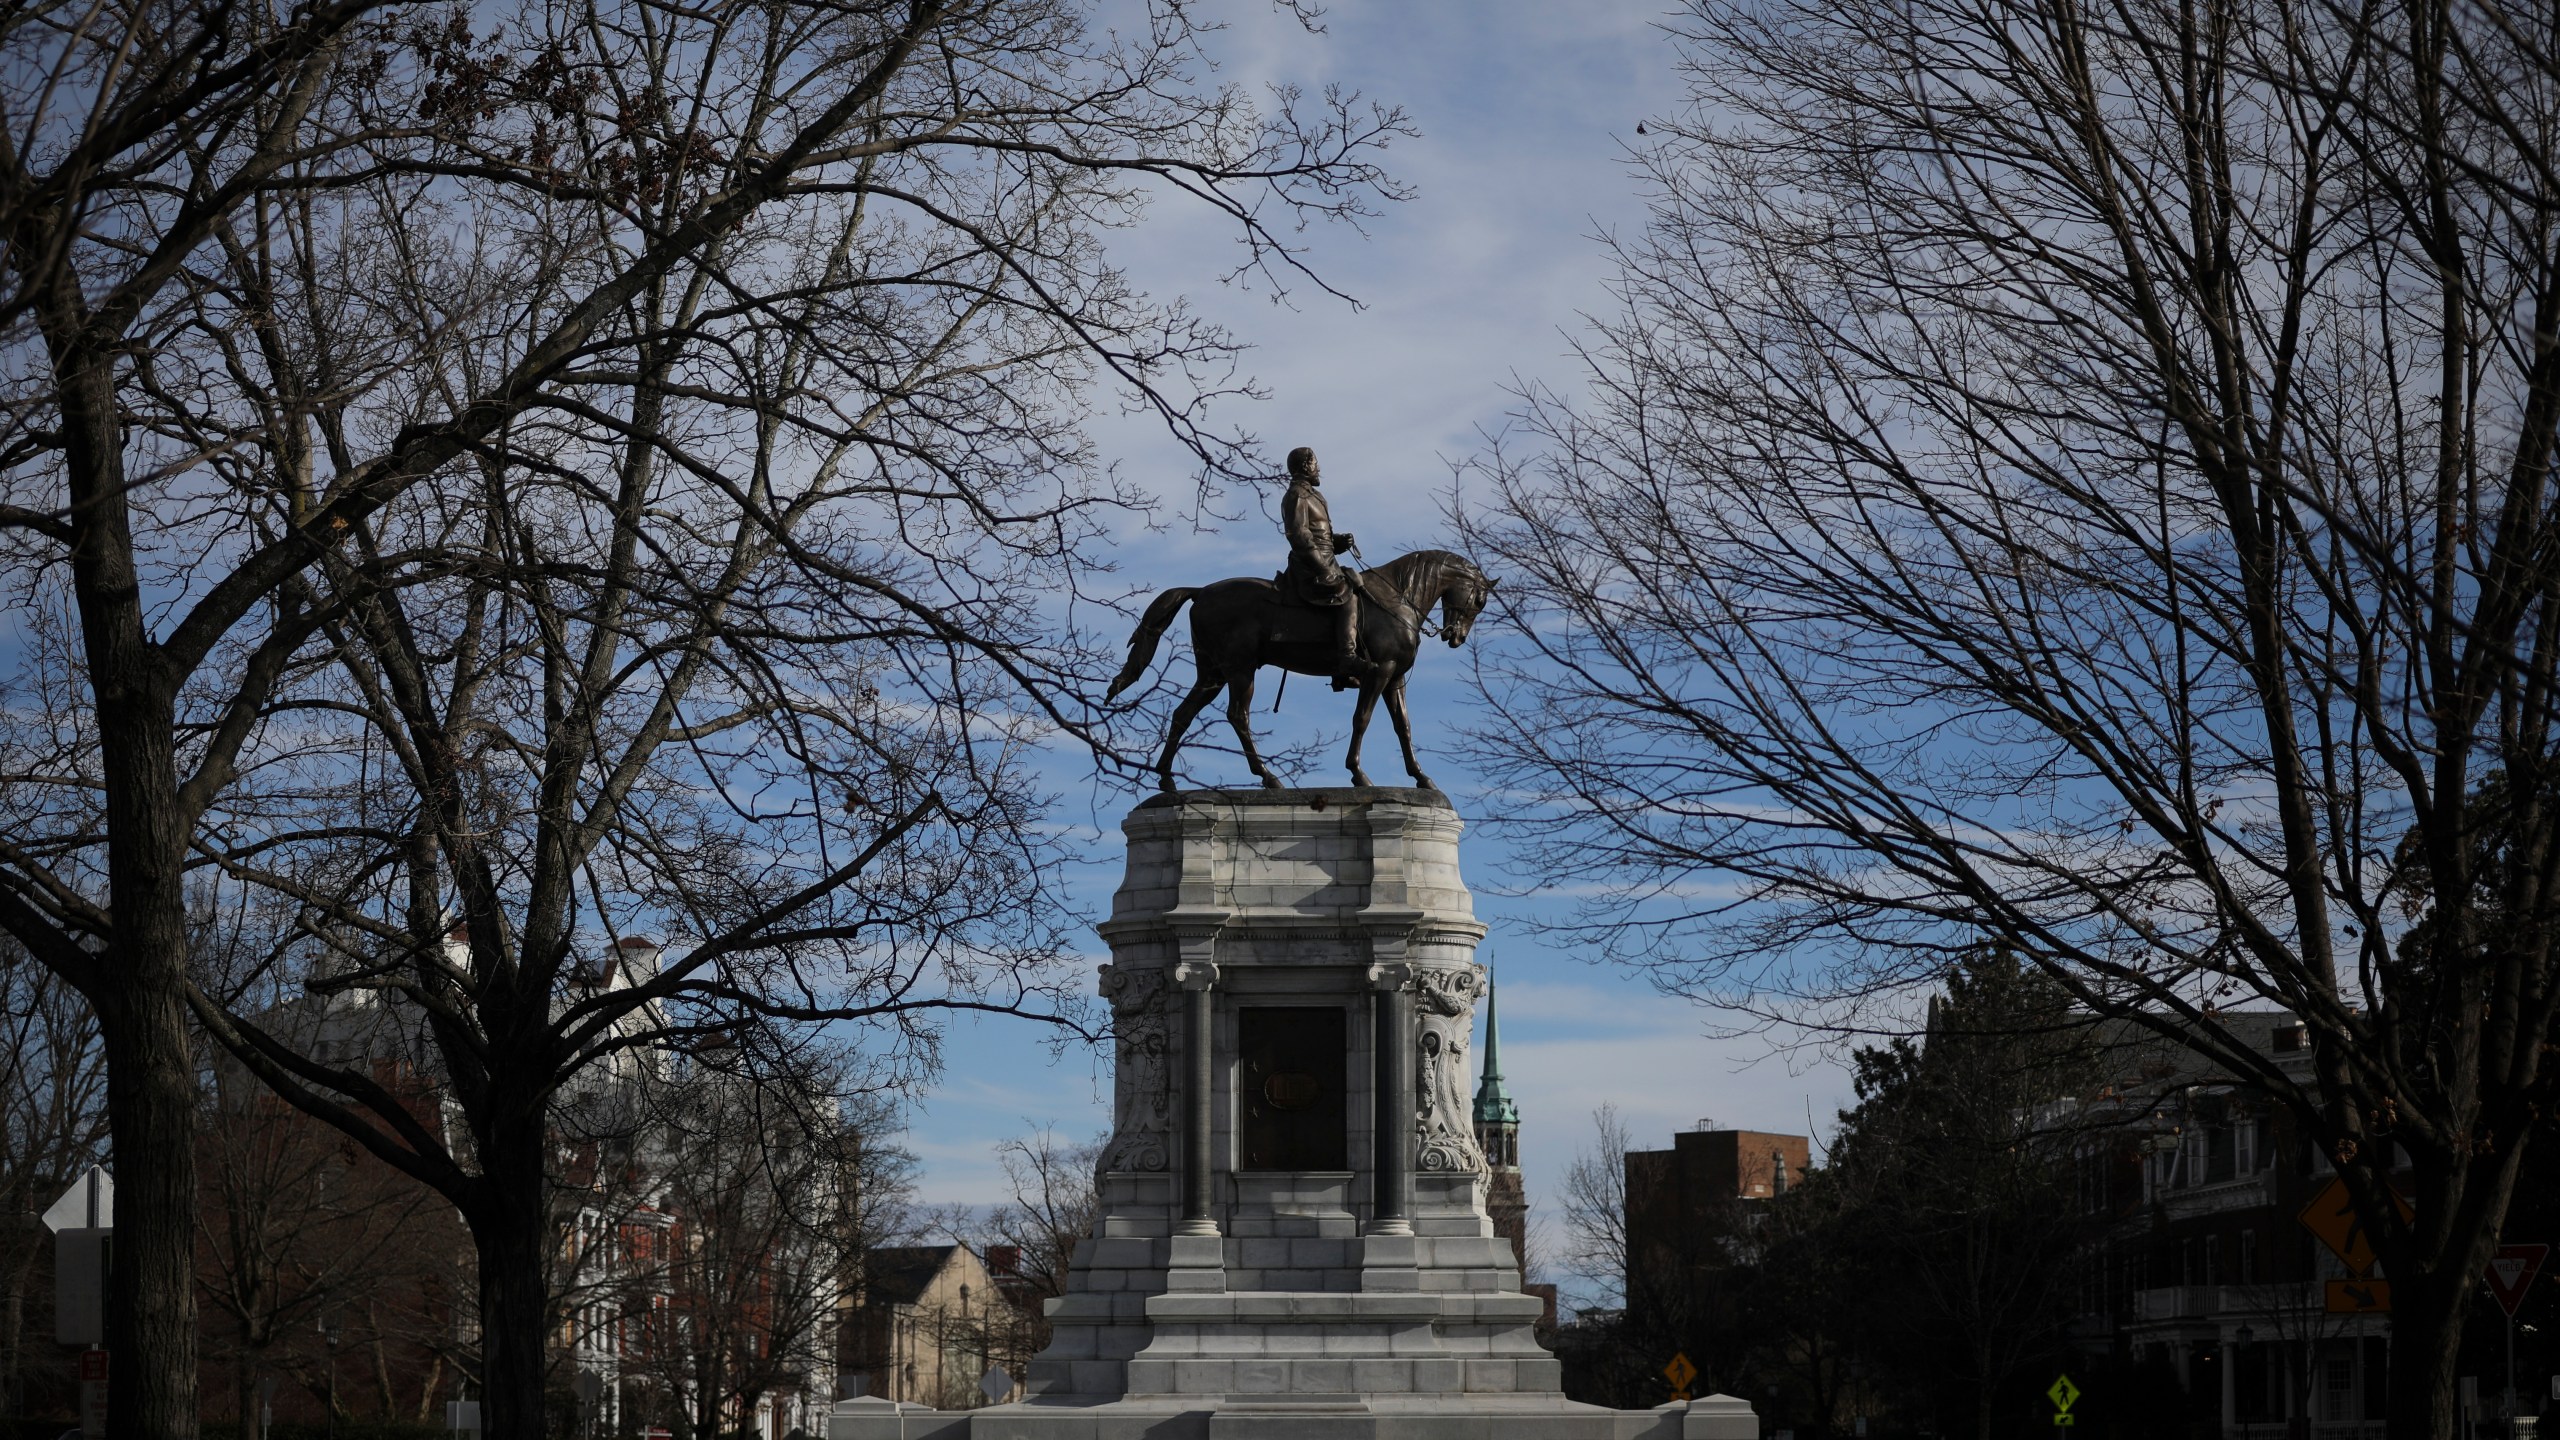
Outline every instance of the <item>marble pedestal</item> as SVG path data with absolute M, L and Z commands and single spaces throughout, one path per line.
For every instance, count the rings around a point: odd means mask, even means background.
M 1115 1128 L 1100 1168 L 1097 1230 L 1077 1248 L 1066 1294 L 1048 1303 L 1054 1341 L 1030 1366 L 1024 1403 L 945 1413 L 876 1400 L 839 1402 L 827 1425 L 829 1440 L 1746 1440 L 1759 1430 L 1748 1404 L 1724 1396 L 1637 1413 L 1565 1401 L 1555 1361 L 1534 1338 L 1542 1301 L 1523 1292 L 1510 1249 L 1485 1214 L 1486 1167 L 1469 1116 L 1471 1017 L 1484 980 L 1472 954 L 1484 933 L 1458 869 L 1459 817 L 1442 794 L 1416 788 L 1189 791 L 1148 800 L 1127 817 L 1128 867 L 1102 934 L 1114 953 L 1100 980 L 1115 1016 Z

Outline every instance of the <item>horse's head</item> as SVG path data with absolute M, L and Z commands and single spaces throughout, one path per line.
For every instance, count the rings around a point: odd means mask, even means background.
M 1457 557 L 1450 569 L 1449 584 L 1443 595 L 1442 633 L 1448 645 L 1454 648 L 1464 643 L 1474 622 L 1490 598 L 1495 582 L 1462 557 Z

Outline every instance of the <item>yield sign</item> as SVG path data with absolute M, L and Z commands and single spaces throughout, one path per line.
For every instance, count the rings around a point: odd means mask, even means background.
M 2515 1316 L 2521 1303 L 2551 1248 L 2545 1244 L 2518 1244 L 2502 1246 L 2487 1264 L 2486 1278 L 2493 1295 L 2510 1318 Z
M 113 1228 L 114 1188 L 111 1176 L 101 1168 L 94 1166 L 42 1214 L 44 1222 L 54 1232 L 76 1229 Z

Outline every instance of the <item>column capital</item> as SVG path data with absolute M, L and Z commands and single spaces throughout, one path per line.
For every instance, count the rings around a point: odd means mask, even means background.
M 1209 905 L 1183 905 L 1163 912 L 1155 922 L 1179 940 L 1186 941 L 1214 938 L 1233 918 L 1233 911 L 1227 908 Z
M 1220 969 L 1216 964 L 1205 961 L 1183 961 L 1173 966 L 1172 977 L 1178 986 L 1187 991 L 1204 991 L 1214 988 L 1220 977 Z
M 1415 966 L 1401 962 L 1374 963 L 1366 968 L 1366 978 L 1371 988 L 1383 992 L 1393 992 L 1410 988 L 1415 978 Z

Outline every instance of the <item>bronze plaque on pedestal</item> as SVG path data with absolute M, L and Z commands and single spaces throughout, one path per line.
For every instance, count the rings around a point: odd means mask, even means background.
M 1345 1087 L 1347 1066 L 1346 1011 L 1339 1007 L 1244 1007 L 1238 1013 L 1239 1049 L 1240 1169 L 1341 1171 L 1348 1168 Z

